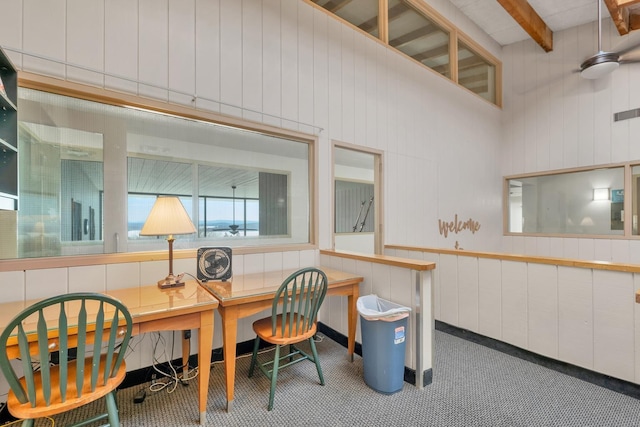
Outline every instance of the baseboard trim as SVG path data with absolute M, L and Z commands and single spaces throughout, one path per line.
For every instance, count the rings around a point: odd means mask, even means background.
M 348 346 L 348 338 L 343 334 L 320 322 L 318 322 L 318 331 L 347 349 Z M 404 366 L 404 381 L 415 386 L 416 382 L 416 370 Z M 431 384 L 433 377 L 431 368 L 423 372 L 423 384 L 426 385 Z M 354 352 L 360 356 L 362 356 L 362 347 L 360 343 L 356 342 Z
M 640 385 L 619 379 L 584 368 L 541 355 L 501 341 L 436 320 L 434 329 L 501 352 L 579 379 L 640 400 Z

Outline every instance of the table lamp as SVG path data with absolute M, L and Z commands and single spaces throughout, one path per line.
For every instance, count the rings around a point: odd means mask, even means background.
M 195 228 L 179 198 L 174 196 L 158 196 L 152 209 L 139 235 L 148 236 L 157 236 L 168 235 L 167 239 L 169 246 L 169 275 L 164 279 L 158 281 L 158 286 L 163 289 L 166 288 L 172 288 L 184 286 L 184 282 L 181 281 L 181 277 L 176 278 L 173 274 L 173 249 L 174 235 L 191 234 L 196 232 Z

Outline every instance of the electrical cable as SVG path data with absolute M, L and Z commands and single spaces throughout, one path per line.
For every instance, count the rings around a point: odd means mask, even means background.
M 158 331 L 156 340 L 153 349 L 153 360 L 152 369 L 166 379 L 153 382 L 149 387 L 149 391 L 156 392 L 166 389 L 168 393 L 172 393 L 176 388 L 178 384 L 187 385 L 187 381 L 194 379 L 198 376 L 199 372 L 197 367 L 189 370 L 188 368 L 186 373 L 179 374 L 177 369 L 183 369 L 189 365 L 187 361 L 187 365 L 181 365 L 176 368 L 166 353 L 167 346 L 164 338 Z M 166 372 L 157 367 L 161 363 L 157 356 L 158 345 L 162 342 L 163 344 L 163 348 L 166 349 L 162 351 L 161 355 L 168 360 L 167 364 L 171 372 Z M 175 334 L 173 334 L 172 351 L 172 355 L 175 347 Z
M 7 427 L 15 425 L 19 423 L 23 423 L 24 420 L 22 419 L 18 419 L 11 422 L 4 424 L 2 424 L 2 427 Z M 51 421 L 51 427 L 54 427 L 55 425 L 55 420 L 51 417 L 47 416 L 45 417 L 41 417 L 50 421 Z

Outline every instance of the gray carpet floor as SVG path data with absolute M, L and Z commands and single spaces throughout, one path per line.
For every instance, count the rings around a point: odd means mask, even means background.
M 346 349 L 326 337 L 317 344 L 327 385 L 319 386 L 315 365 L 303 362 L 283 370 L 279 375 L 273 411 L 267 411 L 269 383 L 266 377 L 257 371 L 253 378 L 247 378 L 250 357 L 240 357 L 237 366 L 234 409 L 230 414 L 225 411 L 224 377 L 222 364 L 214 364 L 211 371 L 206 424 L 213 426 L 457 426 L 465 427 L 476 426 L 577 426 L 640 426 L 640 401 L 636 399 L 453 336 L 436 330 L 435 337 L 435 355 L 432 384 L 420 390 L 406 382 L 402 391 L 391 395 L 380 394 L 364 384 L 362 359 L 358 355 L 352 364 L 347 360 Z M 148 394 L 143 403 L 133 404 L 133 397 L 143 386 L 138 386 L 120 390 L 117 396 L 123 426 L 197 426 L 198 422 L 196 383 L 192 381 L 189 386 L 179 386 L 170 394 L 166 390 Z M 62 426 L 95 409 L 89 405 L 67 415 L 55 418 L 55 426 Z M 51 426 L 51 420 L 38 420 L 36 426 Z

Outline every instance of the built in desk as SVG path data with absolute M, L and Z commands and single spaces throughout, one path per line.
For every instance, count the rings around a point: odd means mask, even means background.
M 233 276 L 231 280 L 225 282 L 219 281 L 204 282 L 203 286 L 219 301 L 218 311 L 221 317 L 222 323 L 226 391 L 227 403 L 227 411 L 231 410 L 233 405 L 236 355 L 237 331 L 237 323 L 239 319 L 249 316 L 271 307 L 275 293 L 285 278 L 297 270 L 285 270 L 273 272 Z M 322 267 L 318 267 L 327 274 L 328 282 L 327 296 L 335 295 L 348 297 L 348 357 L 353 362 L 357 320 L 357 309 L 356 305 L 359 294 L 359 284 L 364 280 L 361 276 Z
M 195 281 L 187 281 L 184 287 L 165 289 L 159 289 L 157 285 L 118 289 L 105 293 L 118 299 L 127 307 L 131 314 L 133 322 L 133 335 L 142 334 L 148 332 L 197 329 L 198 333 L 198 400 L 200 423 L 204 424 L 206 420 L 207 392 L 209 383 L 214 324 L 214 311 L 218 306 L 218 300 L 203 288 Z M 14 316 L 27 307 L 33 304 L 37 300 L 30 300 L 0 304 L 0 330 L 4 329 Z M 190 351 L 189 340 L 184 338 L 182 346 L 182 355 L 186 371 Z

